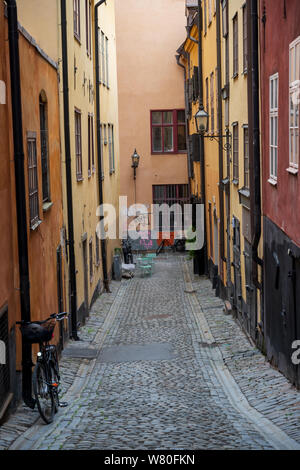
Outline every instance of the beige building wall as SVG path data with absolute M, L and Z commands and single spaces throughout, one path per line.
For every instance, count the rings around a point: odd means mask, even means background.
M 87 311 L 93 298 L 99 290 L 99 280 L 103 278 L 100 239 L 99 244 L 100 263 L 96 263 L 96 230 L 99 219 L 96 214 L 99 201 L 96 132 L 96 94 L 94 57 L 95 45 L 94 12 L 95 1 L 91 0 L 91 36 L 92 44 L 91 55 L 87 54 L 86 39 L 86 0 L 80 0 L 80 38 L 74 36 L 74 24 L 73 1 L 67 0 L 67 30 L 68 52 L 70 133 L 72 176 L 73 208 L 77 295 L 77 307 L 82 314 Z M 59 64 L 59 86 L 62 172 L 64 219 L 67 234 L 68 227 L 66 185 L 63 97 L 63 87 L 60 0 L 18 0 L 19 21 L 35 39 L 40 47 L 55 61 Z M 115 171 L 110 175 L 108 159 L 108 149 L 104 150 L 104 201 L 114 204 L 118 214 L 119 172 L 118 117 L 116 66 L 116 46 L 114 12 L 115 8 L 114 1 L 110 0 L 102 5 L 99 10 L 99 26 L 105 33 L 109 41 L 109 66 L 110 88 L 106 88 L 101 85 L 101 121 L 114 125 Z M 81 111 L 82 162 L 82 178 L 78 179 L 76 173 L 75 128 L 75 109 Z M 88 114 L 93 115 L 94 155 L 94 165 L 89 176 L 88 169 Z M 112 256 L 115 246 L 120 246 L 117 240 L 107 241 L 108 263 L 108 272 L 111 273 Z M 69 287 L 68 270 L 65 271 L 67 289 Z M 92 261 L 89 252 L 90 242 L 92 247 Z M 86 251 L 86 259 L 83 258 Z
M 117 69 L 118 73 L 120 138 L 121 194 L 128 196 L 128 206 L 135 202 L 135 190 L 131 157 L 135 148 L 140 156 L 140 163 L 137 170 L 136 189 L 136 201 L 150 206 L 152 202 L 152 186 L 170 184 L 188 184 L 186 153 L 174 154 L 163 154 L 151 155 L 151 141 L 150 110 L 172 110 L 185 108 L 183 70 L 177 65 L 175 57 L 176 51 L 185 34 L 185 0 L 116 0 Z
M 100 29 L 100 39 L 102 31 L 108 42 L 108 86 L 100 83 L 100 116 L 102 133 L 103 171 L 103 195 L 105 204 L 112 204 L 116 212 L 116 238 L 108 234 L 107 243 L 107 263 L 109 276 L 110 275 L 113 261 L 114 249 L 120 247 L 118 220 L 119 220 L 120 170 L 119 128 L 118 105 L 118 93 L 117 70 L 115 19 L 115 0 L 111 0 L 100 6 L 98 15 L 99 19 L 98 25 Z M 113 125 L 114 141 L 113 149 L 114 157 L 114 165 L 110 157 L 109 145 L 108 138 L 108 124 Z M 105 143 L 104 128 L 105 124 L 106 130 L 107 143 Z M 102 68 L 100 63 L 100 78 Z M 102 58 L 100 53 L 100 61 L 102 64 Z

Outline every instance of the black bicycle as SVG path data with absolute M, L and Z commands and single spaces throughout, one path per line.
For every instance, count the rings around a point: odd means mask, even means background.
M 58 407 L 63 407 L 68 405 L 59 401 L 59 389 L 60 379 L 58 359 L 57 349 L 55 345 L 48 344 L 53 337 L 53 332 L 57 321 L 61 321 L 68 317 L 68 313 L 64 312 L 52 315 L 44 321 L 26 322 L 22 321 L 16 323 L 21 325 L 20 328 L 22 335 L 24 341 L 31 344 L 39 344 L 39 351 L 37 354 L 37 360 L 33 374 L 33 389 L 38 410 L 42 419 L 46 424 L 50 424 L 53 420 L 54 414 L 58 411 Z

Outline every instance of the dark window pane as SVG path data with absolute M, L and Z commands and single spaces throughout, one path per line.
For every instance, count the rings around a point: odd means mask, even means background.
M 173 127 L 164 127 L 164 150 L 165 152 L 169 152 L 173 151 L 174 148 L 173 143 Z
M 185 111 L 183 110 L 179 110 L 177 113 L 177 119 L 178 123 L 185 123 Z
M 153 112 L 152 113 L 152 124 L 161 124 L 162 122 L 162 113 L 157 111 Z
M 163 123 L 166 124 L 172 124 L 173 122 L 173 113 L 172 111 L 168 111 L 163 113 Z
M 182 151 L 186 150 L 186 130 L 185 125 L 179 125 L 178 127 L 177 138 L 177 142 L 179 152 L 180 150 Z
M 152 133 L 153 151 L 155 152 L 162 151 L 162 131 L 161 127 L 153 127 L 152 129 Z

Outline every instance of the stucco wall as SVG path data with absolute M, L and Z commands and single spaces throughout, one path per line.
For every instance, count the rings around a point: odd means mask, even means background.
M 152 185 L 163 184 L 187 184 L 187 161 L 186 154 L 168 155 L 151 155 L 151 143 L 150 110 L 173 109 L 184 109 L 184 91 L 183 70 L 177 65 L 175 57 L 176 51 L 185 36 L 185 0 L 116 0 L 116 23 L 119 102 L 121 181 L 121 194 L 128 196 L 128 205 L 134 203 L 134 189 L 133 170 L 131 166 L 131 156 L 135 148 L 141 157 L 137 175 L 136 185 L 137 203 L 152 204 Z

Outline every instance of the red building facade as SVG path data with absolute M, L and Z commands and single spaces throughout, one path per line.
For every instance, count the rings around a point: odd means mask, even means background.
M 300 141 L 299 137 L 300 67 L 300 0 L 262 0 L 260 4 L 261 26 L 260 30 L 261 90 L 262 121 L 261 130 L 262 156 L 262 188 L 264 240 L 264 327 L 265 346 L 268 359 L 295 383 L 300 386 L 300 368 L 292 362 L 293 341 L 300 339 L 300 189 L 299 156 Z

